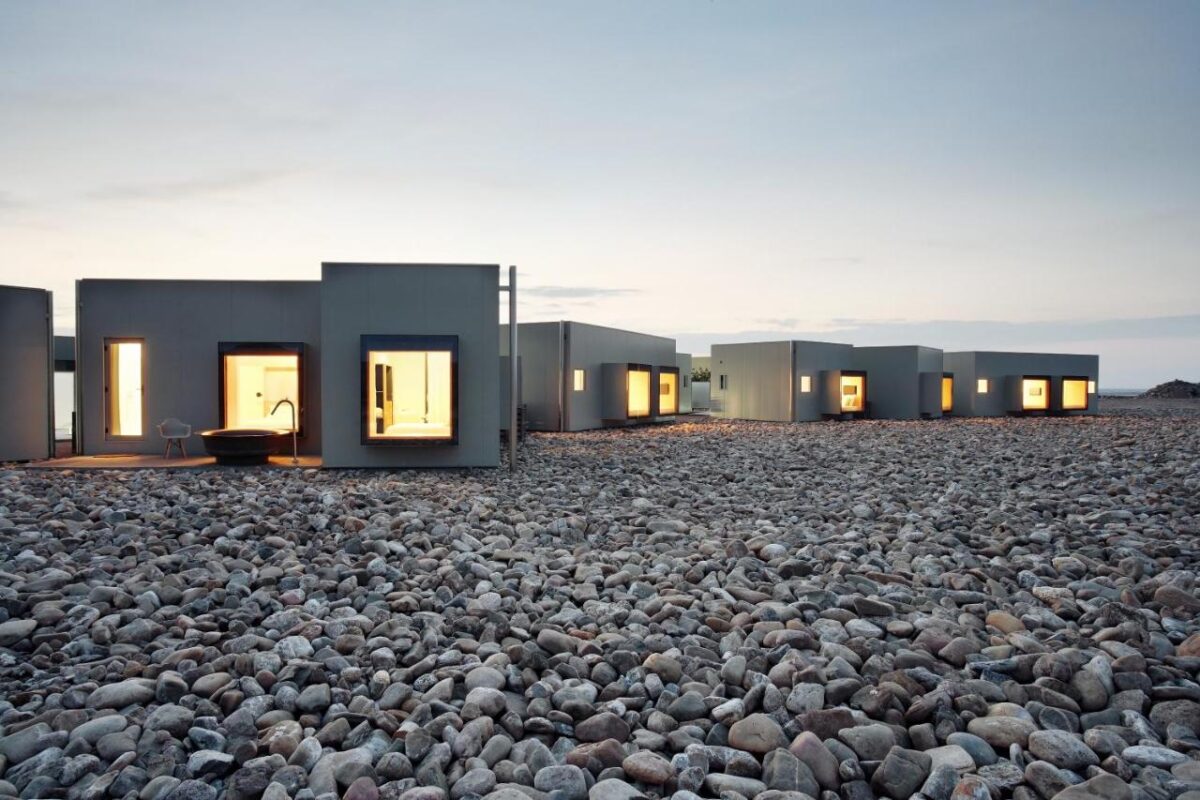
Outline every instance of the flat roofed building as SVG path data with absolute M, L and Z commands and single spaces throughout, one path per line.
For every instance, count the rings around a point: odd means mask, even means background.
M 1097 394 L 1099 359 L 1098 355 L 1006 352 L 1000 351 L 963 351 L 944 353 L 944 373 L 953 376 L 953 401 L 951 414 L 955 416 L 1002 416 L 1010 414 L 1080 415 L 1100 413 Z

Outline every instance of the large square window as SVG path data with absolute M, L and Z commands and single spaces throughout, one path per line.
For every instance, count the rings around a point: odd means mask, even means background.
M 1064 377 L 1062 381 L 1062 410 L 1086 410 L 1088 406 L 1088 378 Z
M 223 342 L 218 345 L 220 360 L 220 423 L 222 428 L 292 430 L 293 419 L 298 432 L 303 430 L 303 343 L 231 343 Z
M 1023 377 L 1021 383 L 1021 395 L 1022 410 L 1032 411 L 1049 409 L 1049 389 L 1050 383 L 1049 378 L 1041 377 Z
M 865 375 L 861 373 L 851 373 L 843 372 L 840 378 L 840 396 L 841 400 L 840 407 L 842 413 L 859 413 L 865 410 L 866 394 Z
M 361 340 L 363 415 L 363 444 L 456 444 L 458 435 L 457 400 L 458 336 L 363 336 Z
M 627 371 L 627 418 L 632 419 L 649 417 L 651 412 L 651 371 L 648 366 L 630 365 Z
M 105 428 L 106 438 L 115 439 L 141 438 L 144 434 L 144 375 L 145 365 L 143 340 L 106 338 L 104 342 L 104 372 Z
M 679 373 L 677 369 L 664 367 L 659 370 L 658 393 L 659 400 L 658 407 L 659 416 L 670 416 L 678 413 L 679 399 Z

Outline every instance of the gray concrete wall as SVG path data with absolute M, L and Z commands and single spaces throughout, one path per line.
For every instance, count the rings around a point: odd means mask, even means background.
M 675 339 L 571 321 L 563 323 L 565 330 L 565 429 L 569 431 L 582 431 L 614 424 L 604 418 L 602 365 L 606 363 L 631 363 L 646 364 L 654 367 L 675 365 Z M 585 390 L 580 392 L 573 391 L 572 374 L 579 367 L 586 372 Z
M 500 458 L 499 339 L 499 266 L 493 265 L 326 264 L 322 264 L 321 301 L 323 465 L 329 467 L 496 467 Z M 360 442 L 364 413 L 360 347 L 362 335 L 453 335 L 458 337 L 458 444 L 365 445 Z
M 940 405 L 923 409 L 921 401 L 921 372 L 942 372 L 943 356 L 939 349 L 917 346 L 854 347 L 855 369 L 867 371 L 867 397 L 870 418 L 879 419 L 919 419 L 923 415 L 941 417 Z
M 710 395 L 711 385 L 707 380 L 703 382 L 696 382 L 691 385 L 692 407 L 694 411 L 705 411 L 709 410 L 711 403 Z
M 1081 354 L 1058 354 L 984 351 L 946 353 L 943 360 L 945 371 L 955 373 L 955 395 L 953 416 L 1002 416 L 1011 412 L 1008 394 L 1009 377 L 1024 375 L 1046 375 L 1051 377 L 1051 413 L 1059 413 L 1055 407 L 1061 396 L 1061 380 L 1063 376 L 1080 376 L 1099 383 L 1098 356 Z M 1088 410 L 1066 412 L 1072 415 L 1099 414 L 1098 396 L 1090 394 Z M 989 379 L 989 390 L 985 395 L 977 392 L 977 379 Z
M 322 451 L 321 419 L 320 284 L 314 281 L 103 280 L 78 280 L 76 389 L 77 437 L 83 453 L 162 453 L 164 444 L 154 427 L 165 418 L 176 417 L 199 431 L 220 425 L 219 342 L 302 342 L 305 346 L 303 408 L 301 412 L 304 435 L 298 442 L 301 453 L 318 454 Z M 144 436 L 139 440 L 108 440 L 105 435 L 104 373 L 104 339 L 120 337 L 144 339 Z M 187 443 L 189 455 L 203 453 L 202 441 L 195 434 Z
M 711 359 L 711 404 L 714 415 L 722 418 L 785 422 L 792 420 L 791 371 L 792 343 L 787 341 L 713 345 Z M 726 384 L 722 389 L 722 375 Z
M 692 355 L 684 353 L 677 353 L 675 362 L 680 371 L 679 397 L 679 413 L 690 413 L 693 409 L 691 372 L 692 374 Z
M 793 370 L 794 421 L 817 421 L 822 419 L 822 396 L 821 373 L 834 370 L 852 369 L 854 348 L 850 344 L 806 341 L 796 341 L 792 343 L 794 353 Z M 804 375 L 811 378 L 811 391 L 802 392 Z M 868 375 L 867 388 L 868 402 L 871 397 L 871 383 Z
M 54 339 L 52 331 L 52 293 L 40 289 L 0 286 L 0 371 L 3 387 L 0 391 L 0 462 L 44 459 L 53 455 L 53 389 Z
M 535 431 L 561 431 L 560 404 L 565 381 L 562 370 L 563 323 L 558 322 L 518 323 L 518 348 L 522 375 L 521 396 L 527 410 L 528 429 Z M 501 327 L 501 354 L 508 354 L 508 325 L 504 323 Z

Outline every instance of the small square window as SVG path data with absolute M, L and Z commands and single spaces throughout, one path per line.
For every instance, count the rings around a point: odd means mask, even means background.
M 573 390 L 576 392 L 581 392 L 585 390 L 586 380 L 586 374 L 584 369 L 575 369 L 573 372 Z
M 977 393 L 982 394 L 987 394 L 989 390 L 989 383 L 988 379 L 977 379 Z
M 812 390 L 812 378 L 808 375 L 802 375 L 800 378 L 800 389 L 801 393 L 810 393 Z
M 1088 394 L 1096 394 L 1097 390 L 1096 381 L 1092 380 L 1087 381 L 1087 390 Z

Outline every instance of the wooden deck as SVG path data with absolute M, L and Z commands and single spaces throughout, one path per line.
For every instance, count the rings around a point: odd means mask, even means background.
M 239 466 L 218 466 L 211 456 L 174 457 L 166 459 L 158 455 L 138 454 L 126 455 L 72 456 L 26 463 L 24 467 L 30 469 L 70 469 L 74 470 L 105 469 L 226 469 L 299 468 L 321 468 L 321 457 L 313 455 L 299 455 L 299 465 L 292 465 L 290 456 L 271 456 L 267 465 L 253 467 Z

